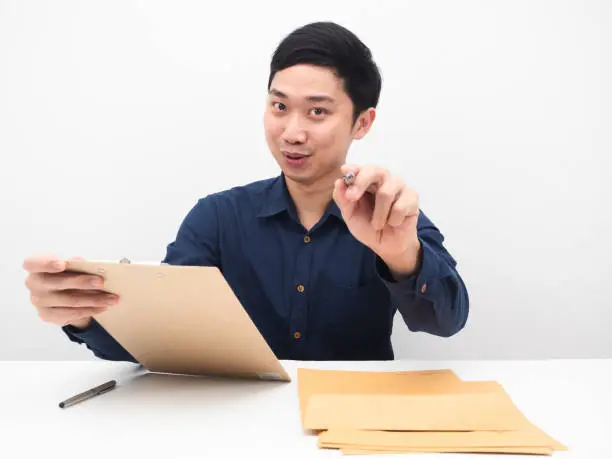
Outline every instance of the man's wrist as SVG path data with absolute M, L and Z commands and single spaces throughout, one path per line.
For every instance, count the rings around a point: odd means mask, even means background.
M 381 258 L 388 268 L 392 276 L 397 280 L 415 275 L 419 271 L 422 259 L 422 246 L 419 240 L 417 239 L 414 244 L 401 254 L 393 257 Z
M 78 330 L 83 330 L 87 328 L 91 325 L 92 321 L 92 317 L 88 318 L 87 318 L 72 322 L 69 325 L 74 328 Z

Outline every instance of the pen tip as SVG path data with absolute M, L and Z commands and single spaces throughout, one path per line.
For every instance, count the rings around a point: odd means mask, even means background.
M 59 405 L 60 408 L 64 408 L 65 404 L 64 406 L 64 402 L 60 402 Z

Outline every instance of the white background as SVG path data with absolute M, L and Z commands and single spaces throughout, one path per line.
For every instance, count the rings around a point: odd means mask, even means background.
M 29 303 L 21 263 L 28 254 L 43 252 L 87 258 L 161 260 L 186 212 L 205 194 L 278 174 L 278 170 L 265 145 L 262 121 L 270 56 L 283 35 L 312 20 L 334 20 L 351 29 L 370 47 L 385 77 L 379 114 L 371 134 L 352 148 L 350 162 L 382 164 L 399 174 L 420 193 L 422 210 L 439 226 L 471 293 L 471 314 L 466 330 L 449 340 L 408 332 L 398 316 L 393 337 L 397 358 L 446 359 L 483 358 L 612 357 L 611 234 L 612 76 L 612 4 L 607 1 L 402 1 L 216 2 L 107 0 L 103 2 L 0 0 L 0 233 L 3 251 L 0 260 L 0 359 L 91 359 L 87 350 L 69 342 L 57 327 L 42 323 Z

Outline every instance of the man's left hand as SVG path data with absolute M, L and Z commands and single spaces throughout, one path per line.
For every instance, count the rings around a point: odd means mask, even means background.
M 351 172 L 355 174 L 353 185 L 347 186 L 343 179 L 338 179 L 334 184 L 333 198 L 341 211 L 348 228 L 355 238 L 375 252 L 385 263 L 395 278 L 412 275 L 419 269 L 421 247 L 417 234 L 417 222 L 419 213 L 418 194 L 404 183 L 402 179 L 389 173 L 386 169 L 376 166 L 343 165 L 341 169 L 343 174 Z

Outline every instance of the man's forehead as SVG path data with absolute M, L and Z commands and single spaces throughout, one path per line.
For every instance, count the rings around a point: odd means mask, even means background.
M 336 76 L 332 70 L 325 68 L 307 65 L 297 65 L 280 71 L 275 74 L 270 89 L 283 94 L 288 97 L 295 97 L 304 98 L 312 96 L 325 96 L 337 100 L 344 89 L 341 80 Z

